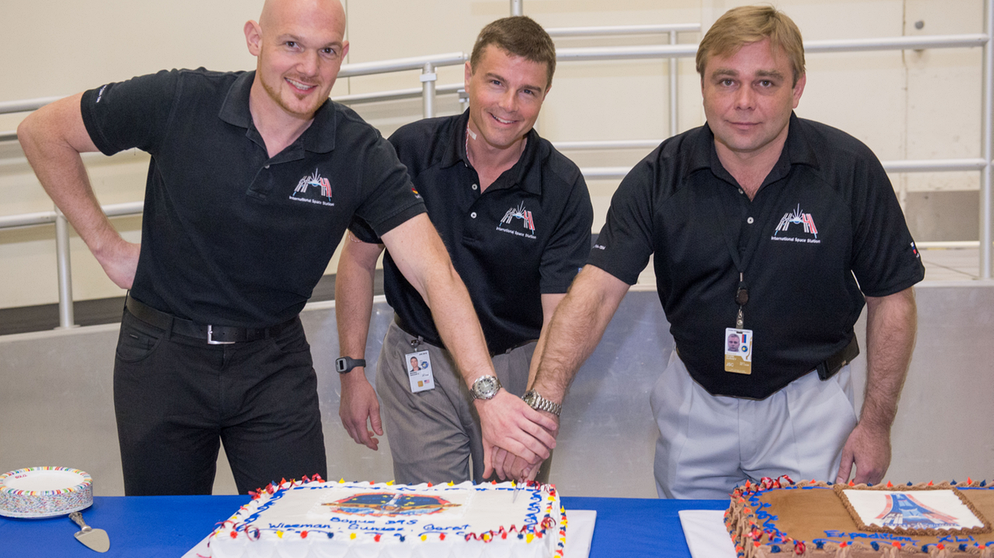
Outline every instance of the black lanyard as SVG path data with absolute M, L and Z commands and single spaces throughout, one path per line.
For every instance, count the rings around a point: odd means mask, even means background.
M 750 236 L 746 250 L 740 254 L 738 247 L 740 237 L 742 233 L 742 224 L 738 219 L 739 214 L 736 206 L 735 217 L 728 215 L 732 201 L 725 199 L 718 204 L 723 210 L 725 219 L 722 220 L 723 225 L 723 232 L 732 261 L 739 273 L 739 282 L 734 295 L 734 300 L 738 307 L 738 311 L 736 319 L 736 329 L 744 329 L 744 306 L 749 302 L 749 291 L 744 279 L 745 271 L 757 249 L 761 234 L 753 232 Z M 735 230 L 729 225 L 734 222 L 738 222 L 739 226 Z M 742 190 L 735 185 L 736 190 Z

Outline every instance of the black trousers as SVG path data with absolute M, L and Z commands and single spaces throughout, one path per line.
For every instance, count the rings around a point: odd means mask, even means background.
M 243 494 L 284 478 L 288 480 L 316 474 L 328 477 L 316 382 L 309 346 L 299 320 L 272 338 L 230 345 L 208 345 L 205 339 L 196 339 L 156 328 L 125 310 L 117 349 L 114 374 L 114 399 L 126 495 L 165 495 L 212 494 L 219 446 L 223 443 L 239 493 Z

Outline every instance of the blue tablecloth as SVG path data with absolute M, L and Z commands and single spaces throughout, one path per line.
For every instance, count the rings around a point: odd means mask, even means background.
M 73 534 L 80 529 L 66 516 L 43 519 L 16 519 L 0 517 L 0 555 L 15 557 L 95 558 L 99 556 L 113 557 L 178 558 L 191 549 L 214 529 L 216 524 L 226 519 L 250 498 L 246 496 L 160 496 L 156 497 L 95 497 L 93 506 L 82 513 L 87 525 L 107 531 L 111 542 L 110 551 L 102 555 L 90 550 L 74 539 Z M 591 550 L 591 558 L 660 556 L 686 558 L 690 556 L 679 521 L 678 512 L 684 509 L 725 510 L 728 501 L 706 500 L 677 500 L 562 497 L 567 510 L 596 510 L 597 518 Z

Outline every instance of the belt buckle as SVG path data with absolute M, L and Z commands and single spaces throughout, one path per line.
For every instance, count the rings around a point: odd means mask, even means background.
M 220 345 L 235 344 L 235 341 L 220 341 L 214 340 L 212 326 L 208 324 L 207 329 L 207 341 L 209 345 Z

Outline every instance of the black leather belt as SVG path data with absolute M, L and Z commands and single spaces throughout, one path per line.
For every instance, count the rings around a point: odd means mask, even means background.
M 203 325 L 160 311 L 140 302 L 128 295 L 126 299 L 126 308 L 134 316 L 140 320 L 158 328 L 188 337 L 202 339 L 213 345 L 243 343 L 274 337 L 280 334 L 284 329 L 293 324 L 296 318 L 292 318 L 284 323 L 266 328 L 248 328 L 228 326 Z
M 815 367 L 821 380 L 825 380 L 836 374 L 841 368 L 850 363 L 858 356 L 860 352 L 856 336 L 854 335 L 851 341 L 842 349 Z

